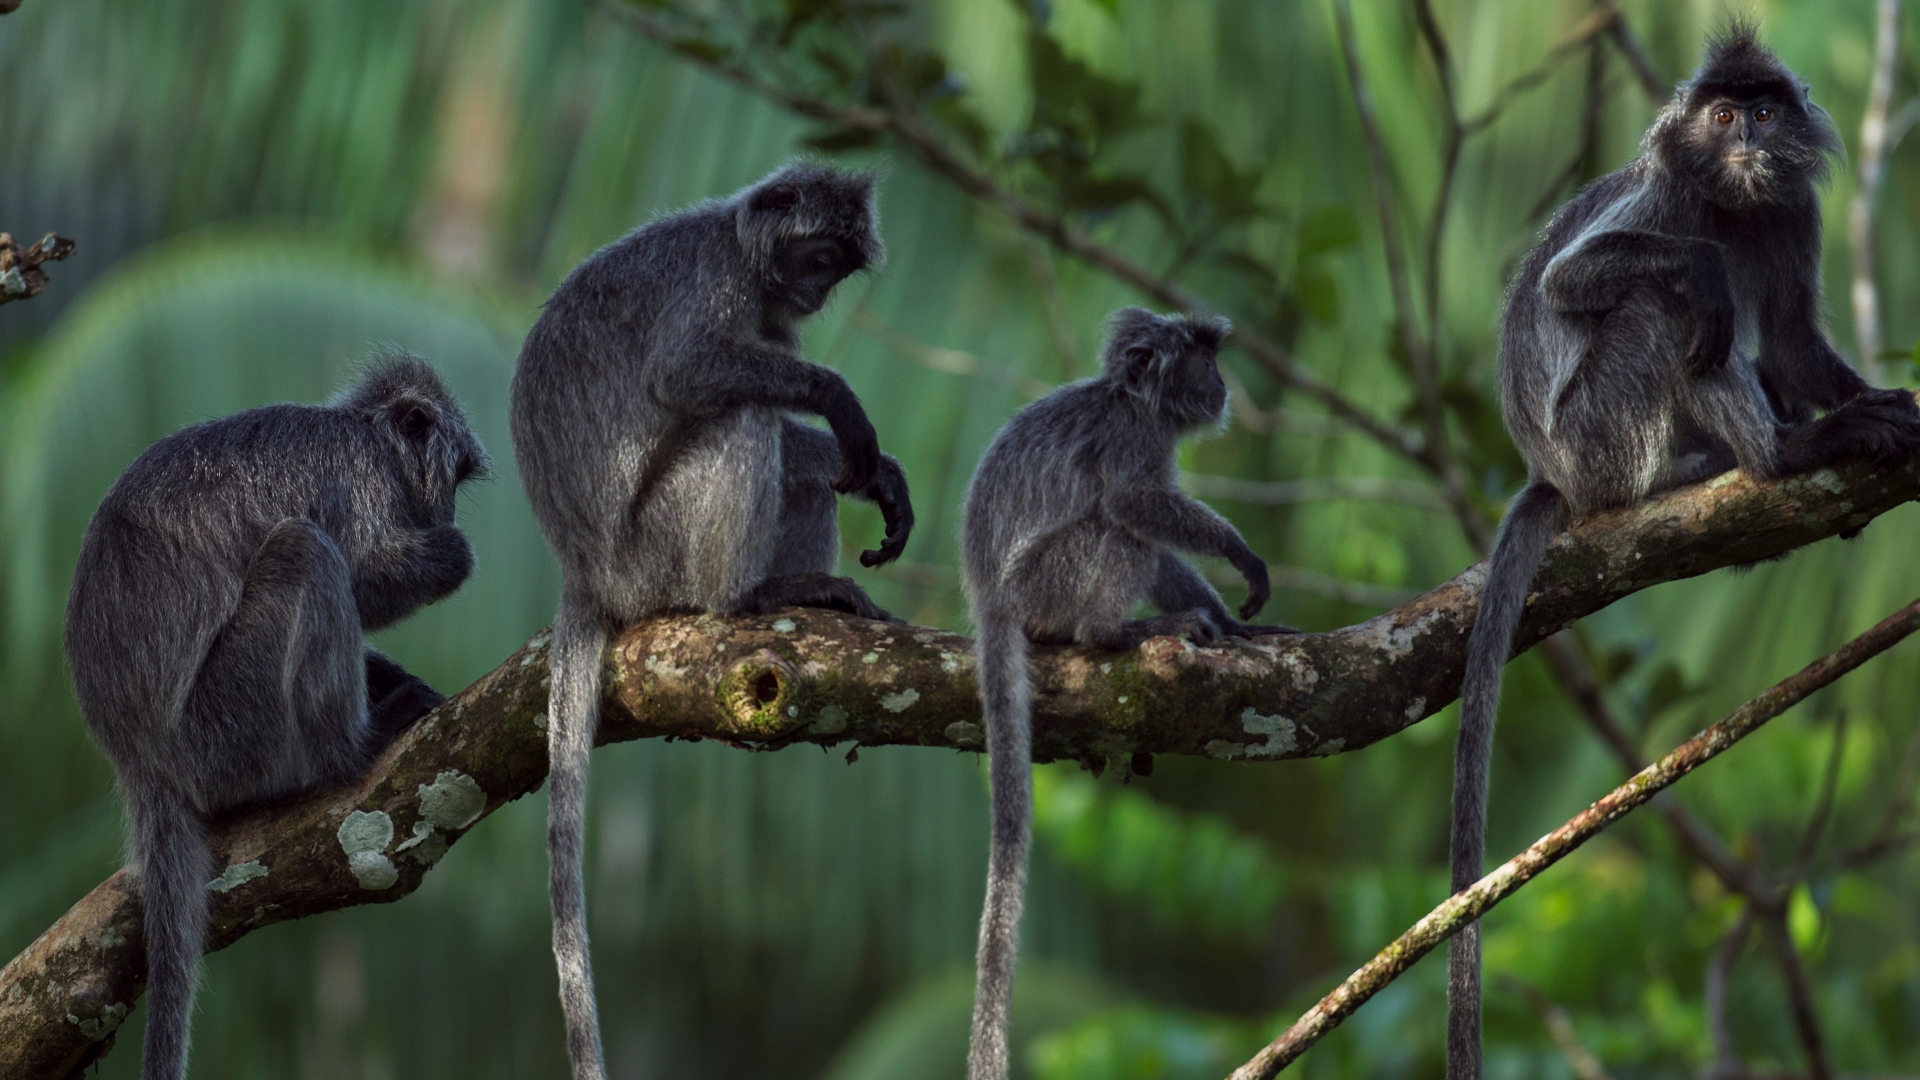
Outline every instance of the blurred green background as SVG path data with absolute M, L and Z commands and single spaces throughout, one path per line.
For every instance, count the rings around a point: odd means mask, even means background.
M 891 167 L 881 192 L 889 265 L 849 284 L 806 334 L 809 354 L 846 372 L 913 481 L 919 526 L 902 564 L 856 575 L 882 603 L 916 621 L 963 630 L 955 510 L 976 457 L 1006 416 L 1045 387 L 1091 371 L 1101 315 L 1138 297 L 1103 273 L 1058 254 L 900 154 L 802 121 L 641 37 L 606 8 L 577 0 L 33 0 L 0 22 L 0 226 L 27 241 L 55 229 L 80 243 L 44 296 L 0 310 L 0 956 L 12 956 L 121 860 L 111 773 L 83 735 L 57 646 L 63 598 L 82 527 L 111 478 L 154 437 L 262 401 L 325 397 L 376 342 L 399 342 L 434 361 L 464 399 L 499 467 L 461 511 L 482 566 L 465 591 L 379 640 L 444 690 L 479 677 L 551 618 L 558 580 L 512 470 L 504 404 L 516 345 L 547 291 L 584 255 L 659 212 L 736 189 L 811 144 Z M 748 754 L 709 743 L 607 747 L 594 761 L 588 886 L 609 1066 L 618 1078 L 959 1078 L 987 836 L 983 760 L 934 750 Z M 1026 192 L 1294 350 L 1298 361 L 1382 417 L 1408 417 L 1415 395 L 1398 345 L 1364 147 L 1326 0 L 915 0 L 901 8 L 730 1 L 696 5 L 719 21 L 859 15 L 942 64 L 930 107 Z M 1037 846 L 1016 1012 L 1018 1069 L 1030 1080 L 1218 1078 L 1444 895 L 1452 709 L 1383 744 L 1332 759 L 1251 764 L 1168 758 L 1127 786 L 1060 764 L 1037 773 Z M 192 1060 L 197 1078 L 523 1078 L 566 1074 L 547 932 L 542 798 L 508 806 L 461 843 L 410 899 L 275 927 L 210 958 Z M 1871 862 L 1841 858 L 1891 817 L 1920 674 L 1911 645 L 1875 662 L 1682 784 L 1678 794 L 1744 858 L 1776 871 L 1809 854 L 1788 918 L 1841 1072 L 1920 1073 L 1920 865 L 1900 847 Z M 1610 43 L 1553 52 L 1595 10 L 1584 0 L 1438 0 L 1463 113 L 1477 112 L 1517 75 L 1557 57 L 1463 153 L 1440 261 L 1439 368 L 1474 498 L 1494 514 L 1523 478 L 1489 399 L 1500 290 L 1535 230 L 1577 184 L 1629 160 L 1654 109 Z M 1570 1016 L 1572 1035 L 1616 1077 L 1694 1077 L 1712 1063 L 1704 979 L 1740 904 L 1640 814 L 1550 872 L 1487 919 L 1489 1076 L 1571 1077 L 1574 1070 L 1526 988 Z M 1236 423 L 1181 461 L 1250 539 L 1283 581 L 1268 615 L 1311 630 L 1350 624 L 1455 574 L 1475 556 L 1425 474 L 1343 428 L 1235 353 Z M 1582 642 L 1643 749 L 1658 752 L 1920 592 L 1912 507 L 1778 564 L 1664 586 L 1587 620 Z M 1531 656 L 1510 669 L 1494 773 L 1490 853 L 1509 855 L 1618 782 L 1619 768 Z M 1356 13 L 1404 221 L 1417 241 L 1435 195 L 1443 142 L 1435 71 L 1407 3 L 1365 0 Z M 1289 1074 L 1317 1078 L 1440 1077 L 1444 962 L 1432 958 L 1376 998 Z M 1742 2 L 1855 145 L 1872 63 L 1872 4 L 1864 0 Z M 1886 343 L 1904 353 L 1920 334 L 1920 144 L 1893 150 L 1876 230 Z M 1779 972 L 1755 943 L 1732 969 L 1725 1014 L 1732 1044 L 1754 1068 L 1801 1068 Z M 1621 9 L 1663 79 L 1681 78 L 1731 9 L 1703 0 L 1622 0 Z M 1832 331 L 1850 351 L 1845 165 L 1826 199 Z M 99 1075 L 137 1076 L 139 1011 Z M 879 537 L 878 514 L 850 506 L 842 519 L 850 551 Z M 1089 146 L 1108 186 L 1088 195 L 1069 159 Z M 1895 116 L 1920 85 L 1906 61 L 1895 78 Z M 1833 812 L 1801 843 L 1829 774 Z M 1333 483 L 1237 488 L 1220 479 Z

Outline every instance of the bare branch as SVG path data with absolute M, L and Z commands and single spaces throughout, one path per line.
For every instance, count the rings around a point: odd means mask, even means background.
M 1753 906 L 1742 907 L 1741 915 L 1716 948 L 1705 977 L 1704 1004 L 1708 1034 L 1714 1050 L 1714 1062 L 1708 1074 L 1708 1080 L 1735 1080 L 1745 1073 L 1745 1067 L 1734 1048 L 1726 1017 L 1726 990 L 1732 971 L 1744 949 L 1753 924 Z
M 12 301 L 29 299 L 43 291 L 50 280 L 42 268 L 42 263 L 64 260 L 74 252 L 75 246 L 72 240 L 50 233 L 27 249 L 20 249 L 11 234 L 0 232 L 0 306 Z M 12 9 L 0 7 L 0 15 Z
M 1834 1072 L 1825 1044 L 1809 977 L 1799 952 L 1791 939 L 1783 912 L 1768 913 L 1762 920 L 1764 935 L 1773 948 L 1786 985 L 1796 1035 L 1807 1058 L 1810 1080 L 1833 1080 Z
M 1448 583 L 1368 622 L 1326 633 L 1267 638 L 1204 649 L 1161 637 L 1128 654 L 1042 647 L 1034 651 L 1035 759 L 1096 761 L 1141 753 L 1179 753 L 1250 762 L 1349 752 L 1390 736 L 1443 707 L 1458 691 L 1485 567 L 1473 567 Z M 797 743 L 924 746 L 976 751 L 983 746 L 969 640 L 936 630 L 800 610 L 754 618 L 661 617 L 627 629 L 608 649 L 601 739 L 608 742 L 657 737 L 714 739 L 745 748 L 775 749 Z M 218 948 L 261 926 L 352 905 L 397 900 L 417 887 L 428 864 L 487 812 L 538 787 L 545 774 L 546 638 L 544 634 L 414 727 L 360 783 L 217 822 L 215 846 L 223 865 L 255 863 L 264 873 L 214 897 L 212 946 Z M 1659 583 L 1769 557 L 1858 525 L 1920 495 L 1920 467 L 1884 471 L 1853 466 L 1765 484 L 1732 473 L 1635 507 L 1580 519 L 1550 546 L 1515 645 L 1522 649 L 1624 596 Z M 144 967 L 138 879 L 122 871 L 83 900 L 0 973 L 0 1075 L 16 1080 L 59 1080 L 96 1049 L 141 992 Z M 361 888 L 336 833 L 351 813 L 385 815 L 395 832 L 385 851 L 399 878 L 386 889 Z M 479 816 L 442 812 L 450 798 Z
M 1672 86 L 1659 75 L 1623 16 L 1618 10 L 1615 0 L 1596 0 L 1596 6 L 1611 12 L 1614 17 L 1607 30 L 1618 50 L 1627 61 L 1648 101 L 1657 107 L 1664 105 L 1672 94 Z
M 1193 494 L 1203 498 L 1268 506 L 1292 505 L 1342 499 L 1393 502 L 1428 510 L 1446 511 L 1449 505 L 1433 487 L 1421 482 L 1379 477 L 1317 477 L 1280 481 L 1260 481 L 1205 474 L 1182 473 L 1182 485 Z
M 706 70 L 801 116 L 891 137 L 924 167 L 973 198 L 1000 209 L 1023 228 L 1049 241 L 1058 249 L 1103 270 L 1165 307 L 1187 311 L 1213 311 L 1213 306 L 1175 282 L 1157 274 L 1085 233 L 1062 217 L 1038 207 L 954 152 L 935 134 L 907 112 L 838 104 L 771 84 L 746 65 L 707 55 L 686 57 Z M 1394 452 L 1431 469 L 1429 453 L 1421 438 L 1382 421 L 1300 366 L 1282 345 L 1244 326 L 1230 340 L 1288 387 L 1321 403 L 1337 417 Z M 671 48 L 677 40 L 672 28 L 652 13 L 620 0 L 604 0 L 602 8 L 646 38 Z
M 1860 136 L 1860 166 L 1848 216 L 1852 266 L 1851 298 L 1861 366 L 1878 373 L 1883 382 L 1892 377 L 1882 357 L 1878 292 L 1874 277 L 1874 228 L 1878 195 L 1884 176 L 1884 162 L 1888 139 L 1888 116 L 1899 43 L 1901 0 L 1877 0 L 1875 59 Z
M 1544 1026 L 1574 1073 L 1578 1080 L 1612 1080 L 1603 1065 L 1579 1039 L 1567 1010 L 1553 1001 L 1535 985 L 1506 973 L 1499 979 L 1503 985 L 1521 993 Z
M 1281 1036 L 1233 1074 L 1231 1080 L 1268 1080 L 1432 949 L 1598 833 L 1789 708 L 1920 629 L 1920 600 L 1916 600 L 1833 652 L 1747 702 L 1724 719 L 1683 744 L 1503 865 L 1441 904 L 1336 988 Z

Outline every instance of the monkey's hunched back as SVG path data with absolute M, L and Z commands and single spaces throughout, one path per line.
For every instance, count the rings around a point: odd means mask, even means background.
M 1071 643 L 1124 650 L 1156 635 L 1183 635 L 1202 643 L 1286 630 L 1240 623 L 1180 551 L 1229 558 L 1250 583 L 1240 616 L 1250 618 L 1267 600 L 1266 567 L 1227 521 L 1177 489 L 1173 453 L 1179 436 L 1220 421 L 1228 396 L 1215 360 L 1227 327 L 1222 321 L 1164 317 L 1133 307 L 1111 317 L 1101 376 L 1061 387 L 1008 421 L 984 455 L 969 486 L 963 529 L 963 572 L 976 637 L 977 673 L 990 758 L 992 821 L 987 890 L 977 952 L 977 983 L 968 1068 L 970 1080 L 1006 1080 L 1009 1016 L 1030 833 L 1031 700 L 1027 642 Z M 1163 613 L 1147 620 L 1131 617 L 1140 602 L 1149 601 Z
M 363 630 L 386 626 L 458 587 L 472 571 L 473 553 L 454 524 L 456 487 L 488 467 L 487 457 L 430 367 L 410 358 L 393 357 L 327 406 L 272 405 L 186 428 L 150 446 L 111 487 L 86 530 L 68 601 L 64 645 L 84 720 L 114 766 L 125 799 L 145 895 L 150 1004 L 142 1075 L 148 1080 L 178 1080 L 185 1072 L 194 974 L 204 940 L 208 882 L 215 875 L 206 846 L 206 821 L 224 810 L 358 775 L 391 738 L 440 699 L 430 688 L 363 644 Z
M 803 162 L 789 165 L 730 197 L 667 215 L 591 255 L 561 283 L 525 341 L 513 381 L 511 421 L 521 474 L 538 521 L 563 570 L 562 597 L 554 624 L 549 701 L 549 867 L 555 956 L 575 1080 L 603 1080 L 605 1073 L 592 981 L 582 882 L 585 782 L 597 719 L 601 656 L 610 630 L 666 610 L 746 614 L 792 605 L 824 606 L 871 618 L 887 617 L 856 583 L 835 573 L 839 552 L 836 492 L 874 501 L 886 522 L 887 539 L 861 561 L 873 567 L 899 556 L 912 525 L 905 473 L 885 454 L 857 396 L 839 374 L 803 357 L 797 324 L 820 309 L 840 281 L 881 261 L 873 177 Z M 794 413 L 821 415 L 832 433 L 804 424 Z
M 1835 352 L 1821 325 L 1819 188 L 1839 141 L 1826 114 L 1807 98 L 1805 85 L 1758 41 L 1751 26 L 1737 25 L 1711 43 L 1701 67 L 1656 118 L 1639 159 L 1592 184 L 1558 212 L 1516 274 L 1504 315 L 1500 357 L 1501 402 L 1508 430 L 1529 465 L 1529 484 L 1508 507 L 1491 560 L 1468 647 L 1454 785 L 1451 868 L 1456 892 L 1482 875 L 1489 762 L 1501 677 L 1535 572 L 1567 515 L 1630 505 L 1657 491 L 1738 467 L 1760 478 L 1803 472 L 1858 455 L 1886 465 L 1907 460 L 1920 445 L 1920 416 L 1909 393 L 1874 389 Z M 1449 942 L 1449 1080 L 1478 1080 L 1481 1070 L 1478 926 L 1471 924 Z

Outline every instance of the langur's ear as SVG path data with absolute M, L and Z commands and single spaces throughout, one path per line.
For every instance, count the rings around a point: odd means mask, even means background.
M 749 199 L 748 207 L 753 213 L 782 214 L 792 211 L 800 202 L 799 192 L 792 186 L 784 183 L 773 185 L 753 192 Z
M 409 438 L 421 438 L 431 429 L 436 419 L 432 407 L 422 402 L 411 400 L 401 400 L 391 407 L 389 414 L 397 429 Z
M 1125 347 L 1121 353 L 1123 370 L 1129 382 L 1144 382 L 1151 373 L 1156 354 L 1153 348 L 1146 344 L 1134 344 Z

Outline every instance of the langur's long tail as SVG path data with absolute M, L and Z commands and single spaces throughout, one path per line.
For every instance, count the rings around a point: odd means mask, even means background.
M 1009 1007 L 1014 978 L 1030 839 L 1031 813 L 1031 696 L 1027 638 L 1019 624 L 995 613 L 977 616 L 977 679 L 981 694 L 989 754 L 992 818 L 987 891 L 978 944 L 976 992 L 968 1067 L 969 1080 L 1007 1080 L 1009 1065 Z
M 1535 481 L 1515 497 L 1505 517 L 1490 562 L 1476 621 L 1471 632 L 1461 698 L 1461 717 L 1456 753 L 1451 832 L 1451 879 L 1454 893 L 1471 886 L 1482 876 L 1489 764 L 1502 676 L 1534 574 L 1565 516 L 1565 503 L 1556 487 Z M 1447 1080 L 1480 1080 L 1482 1068 L 1479 928 L 1477 922 L 1461 929 L 1450 941 Z
M 550 763 L 548 843 L 554 950 L 574 1080 L 605 1080 L 606 1076 L 593 983 L 585 909 L 583 865 L 587 773 L 598 722 L 602 656 L 607 638 L 606 629 L 590 607 L 570 597 L 563 597 L 555 622 L 550 657 L 551 686 L 547 712 Z
M 185 1077 L 198 968 L 204 945 L 208 916 L 208 883 L 213 877 L 205 823 L 185 804 L 165 805 L 144 802 L 131 807 L 144 893 L 144 929 L 148 968 L 148 1012 L 144 1040 L 142 1080 L 181 1080 Z

